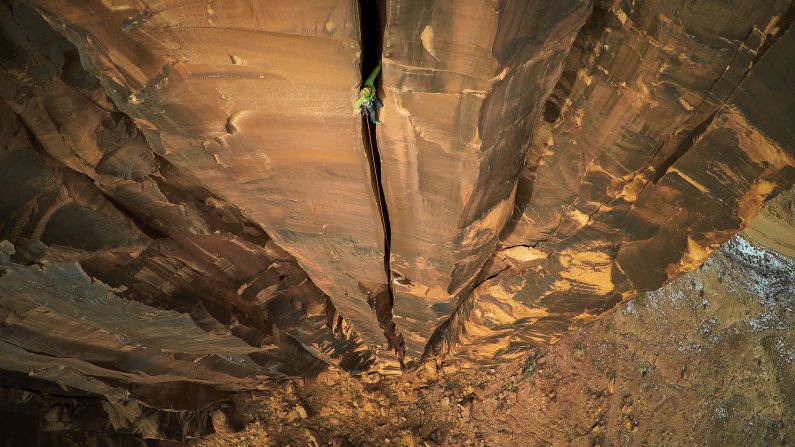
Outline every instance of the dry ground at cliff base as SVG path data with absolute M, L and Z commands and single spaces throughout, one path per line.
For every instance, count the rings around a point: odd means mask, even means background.
M 582 446 L 795 446 L 795 289 L 795 261 L 735 238 L 718 251 L 704 266 L 677 279 L 658 291 L 645 293 L 610 316 L 565 337 L 553 347 L 535 349 L 511 364 L 480 370 L 458 370 L 452 365 L 425 369 L 400 378 L 324 376 L 316 380 L 287 382 L 257 396 L 241 396 L 228 411 L 231 426 L 238 425 L 242 431 L 211 436 L 198 442 L 199 446 Z

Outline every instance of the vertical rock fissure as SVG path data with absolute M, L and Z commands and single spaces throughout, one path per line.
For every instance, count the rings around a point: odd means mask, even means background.
M 382 180 L 381 159 L 377 139 L 376 127 L 363 114 L 362 119 L 363 129 L 366 134 L 364 141 L 367 149 L 371 172 L 371 178 L 384 233 L 384 254 L 383 263 L 387 283 L 385 293 L 380 293 L 375 296 L 372 303 L 379 322 L 390 345 L 395 349 L 402 366 L 405 353 L 405 344 L 393 321 L 392 312 L 394 297 L 392 282 L 392 273 L 390 265 L 391 250 L 391 229 L 389 215 Z M 364 81 L 380 62 L 382 53 L 383 31 L 379 10 L 383 10 L 384 2 L 380 0 L 359 0 L 360 13 L 361 47 L 361 76 Z M 379 83 L 375 85 L 379 91 Z
M 384 231 L 384 244 L 385 248 L 384 265 L 387 277 L 391 277 L 390 261 L 389 261 L 391 237 L 391 232 L 388 212 L 385 201 L 385 196 L 381 182 L 380 155 L 377 148 L 377 143 L 375 136 L 374 126 L 364 117 L 365 129 L 368 135 L 368 147 L 370 158 L 373 179 L 376 191 L 376 197 Z

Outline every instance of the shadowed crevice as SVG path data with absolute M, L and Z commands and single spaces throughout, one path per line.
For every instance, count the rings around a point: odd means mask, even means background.
M 376 288 L 371 292 L 369 302 L 390 345 L 395 350 L 402 366 L 405 353 L 405 344 L 393 320 L 392 310 L 394 299 L 392 284 L 392 274 L 390 265 L 391 249 L 391 225 L 382 180 L 381 157 L 379 151 L 375 125 L 370 122 L 364 114 L 362 120 L 365 147 L 370 165 L 371 181 L 382 224 L 384 236 L 384 255 L 383 264 L 387 283 L 385 289 L 375 292 Z M 381 16 L 385 6 L 383 0 L 359 0 L 362 56 L 361 57 L 361 78 L 365 80 L 380 62 L 382 53 L 383 31 Z M 376 86 L 380 87 L 379 81 Z

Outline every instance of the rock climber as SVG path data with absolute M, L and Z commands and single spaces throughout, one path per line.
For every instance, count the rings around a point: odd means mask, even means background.
M 382 108 L 383 104 L 377 96 L 374 81 L 381 69 L 381 65 L 379 63 L 364 83 L 364 84 L 360 91 L 360 95 L 354 105 L 354 109 L 359 112 L 368 116 L 370 121 L 374 124 L 381 125 L 382 123 L 376 116 L 376 110 Z

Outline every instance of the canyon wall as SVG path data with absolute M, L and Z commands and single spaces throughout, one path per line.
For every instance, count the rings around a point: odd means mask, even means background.
M 437 348 L 451 347 L 459 358 L 478 362 L 517 355 L 532 344 L 549 342 L 576 325 L 592 320 L 640 291 L 656 289 L 674 277 L 701 264 L 711 252 L 736 231 L 747 225 L 767 198 L 792 184 L 795 174 L 795 141 L 791 121 L 795 105 L 790 86 L 795 69 L 791 59 L 795 38 L 789 27 L 794 11 L 789 1 L 770 4 L 740 1 L 661 2 L 601 2 L 575 44 L 560 81 L 549 99 L 517 188 L 516 210 L 501 236 L 500 248 L 483 273 L 484 281 L 473 291 L 437 338 Z
M 390 267 L 393 273 L 394 315 L 410 353 L 421 354 L 434 328 L 452 313 L 457 299 L 469 292 L 484 262 L 493 254 L 501 230 L 513 211 L 516 185 L 542 105 L 554 86 L 574 38 L 592 9 L 589 0 L 570 0 L 552 3 L 511 1 L 450 1 L 430 2 L 387 1 L 383 56 L 383 82 L 385 103 L 379 135 L 384 187 L 392 232 Z
M 329 368 L 358 373 L 395 373 L 437 356 L 472 366 L 507 360 L 614 309 L 616 305 L 700 265 L 726 239 L 749 224 L 766 201 L 795 182 L 795 117 L 793 2 L 563 0 L 558 2 L 488 1 L 383 1 L 364 7 L 353 1 L 2 0 L 0 6 L 0 236 L 5 252 L 0 275 L 1 342 L 10 352 L 0 367 L 22 375 L 42 371 L 49 380 L 104 396 L 135 388 L 143 404 L 155 405 L 163 383 L 204 387 L 209 394 L 264 386 L 267 379 L 316 375 Z M 365 63 L 380 53 L 384 69 L 377 82 L 384 105 L 372 142 L 363 119 L 353 109 Z M 80 334 L 103 331 L 102 351 Z M 752 227 L 778 241 L 769 223 Z M 68 367 L 68 374 L 53 374 L 52 366 Z
M 295 256 L 320 289 L 334 298 L 336 304 L 366 342 L 376 346 L 385 341 L 366 291 L 385 285 L 383 231 L 375 200 L 359 121 L 351 106 L 360 85 L 358 4 L 353 1 L 246 2 L 238 1 L 218 3 L 196 2 L 75 2 L 49 1 L 31 2 L 50 24 L 76 46 L 87 69 L 96 76 L 117 108 L 131 117 L 155 152 L 184 174 L 199 179 L 201 184 L 242 210 L 245 215 L 264 228 L 277 244 Z

